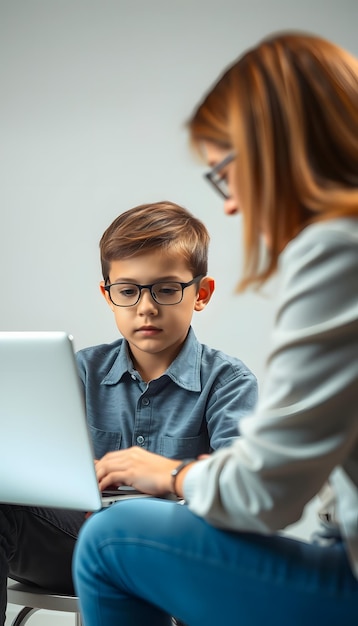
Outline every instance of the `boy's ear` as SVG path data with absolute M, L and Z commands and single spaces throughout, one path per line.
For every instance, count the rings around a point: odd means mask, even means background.
M 99 286 L 102 294 L 113 312 L 114 308 L 114 306 L 110 299 L 108 292 L 105 289 L 105 282 L 103 281 L 101 281 Z
M 208 276 L 206 276 L 201 280 L 194 308 L 195 311 L 200 311 L 204 309 L 210 300 L 215 288 L 215 282 L 213 278 Z

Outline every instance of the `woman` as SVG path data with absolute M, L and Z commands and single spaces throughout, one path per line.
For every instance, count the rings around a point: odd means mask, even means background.
M 186 500 L 186 507 L 160 498 L 128 500 L 92 517 L 82 529 L 73 567 L 85 625 L 168 625 L 172 614 L 191 626 L 222 624 L 293 626 L 320 622 L 330 626 L 358 624 L 358 264 L 358 61 L 343 50 L 320 38 L 298 34 L 279 34 L 260 43 L 229 67 L 200 103 L 188 124 L 192 143 L 213 168 L 207 176 L 224 198 L 226 213 L 243 213 L 246 262 L 240 288 L 264 282 L 279 266 L 281 283 L 265 386 L 255 414 L 240 421 L 241 437 L 231 447 L 218 451 L 207 458 L 177 463 L 135 448 L 105 457 L 96 468 L 100 486 L 123 483 L 159 497 L 171 491 Z M 324 487 L 333 498 L 324 514 L 321 538 L 311 543 L 299 542 L 277 532 L 300 518 L 305 504 Z M 260 253 L 262 238 L 267 249 L 264 259 Z

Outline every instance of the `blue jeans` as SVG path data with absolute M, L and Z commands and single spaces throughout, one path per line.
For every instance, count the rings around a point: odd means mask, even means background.
M 73 565 L 74 583 L 79 596 L 85 626 L 107 626 L 114 623 L 123 626 L 170 626 L 170 615 L 175 616 L 190 626 L 216 626 L 220 624 L 246 626 L 317 626 L 358 626 L 358 581 L 352 575 L 343 546 L 340 540 L 330 547 L 308 544 L 278 535 L 264 536 L 252 533 L 234 533 L 215 528 L 190 512 L 187 507 L 169 501 L 147 498 L 122 501 L 105 510 L 95 514 L 82 527 L 76 547 Z

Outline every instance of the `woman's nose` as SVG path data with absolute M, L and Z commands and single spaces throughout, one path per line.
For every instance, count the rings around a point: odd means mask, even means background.
M 227 215 L 234 215 L 239 213 L 240 211 L 238 206 L 234 199 L 231 197 L 224 201 L 224 213 Z

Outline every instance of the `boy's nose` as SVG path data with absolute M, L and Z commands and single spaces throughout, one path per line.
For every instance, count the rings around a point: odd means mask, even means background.
M 141 293 L 140 299 L 137 305 L 137 309 L 140 314 L 145 313 L 149 311 L 153 314 L 153 313 L 157 312 L 158 308 L 157 304 L 152 297 L 149 289 L 143 289 Z

